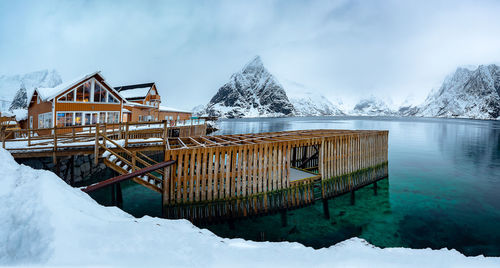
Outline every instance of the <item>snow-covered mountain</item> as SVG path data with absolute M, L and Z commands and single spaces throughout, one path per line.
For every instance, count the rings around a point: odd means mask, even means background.
M 24 74 L 14 75 L 0 75 L 0 99 L 2 102 L 2 110 L 4 111 L 8 109 L 16 94 L 20 89 L 23 84 L 26 90 L 27 96 L 30 96 L 35 87 L 54 87 L 62 83 L 62 79 L 56 70 L 42 70 Z
M 222 86 L 206 106 L 201 109 L 197 114 L 202 115 L 216 116 L 226 118 L 270 116 L 287 116 L 294 115 L 295 110 L 292 104 L 289 100 L 283 87 L 277 80 L 264 66 L 259 56 L 247 63 L 242 70 L 232 75 L 229 82 Z
M 492 64 L 487 66 L 481 65 L 475 69 L 471 69 L 460 67 L 451 75 L 446 78 L 439 90 L 431 92 L 425 101 L 418 109 L 417 115 L 429 117 L 458 117 L 478 119 L 500 119 L 500 67 Z
M 324 96 L 311 90 L 307 87 L 301 84 L 286 79 L 281 81 L 285 89 L 290 100 L 296 111 L 296 116 L 311 116 L 334 115 L 344 115 L 344 112 L 342 110 L 342 102 L 338 99 L 335 104 L 334 104 Z
M 350 115 L 365 116 L 391 116 L 396 115 L 396 112 L 383 100 L 374 96 L 370 96 L 369 98 L 364 98 L 359 101 L 349 113 Z

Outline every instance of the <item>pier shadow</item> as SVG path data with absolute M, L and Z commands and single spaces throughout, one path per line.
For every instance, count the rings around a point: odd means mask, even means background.
M 385 240 L 392 240 L 395 234 L 391 234 L 384 230 L 384 215 L 392 212 L 389 200 L 389 181 L 387 177 L 377 182 L 376 194 L 372 183 L 356 191 L 354 204 L 352 204 L 351 195 L 347 194 L 328 200 L 328 208 L 330 219 L 325 218 L 322 201 L 317 201 L 313 205 L 286 212 L 286 226 L 283 226 L 283 214 L 276 214 L 246 219 L 238 220 L 231 224 L 225 223 L 203 226 L 198 226 L 208 229 L 221 237 L 232 238 L 241 238 L 256 241 L 269 241 L 276 242 L 280 241 L 299 242 L 305 245 L 315 248 L 327 247 L 353 237 L 360 237 L 369 240 L 374 240 L 378 243 L 383 245 Z M 372 233 L 380 233 L 376 238 Z

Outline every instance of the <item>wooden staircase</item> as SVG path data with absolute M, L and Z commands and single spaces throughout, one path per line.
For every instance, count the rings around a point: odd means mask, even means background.
M 117 172 L 121 175 L 130 173 L 140 169 L 149 167 L 159 163 L 140 152 L 130 151 L 111 139 L 110 139 L 104 135 L 100 135 L 102 138 L 102 144 L 99 138 L 95 141 L 99 148 L 104 149 L 104 152 L 101 156 L 105 165 Z M 133 178 L 133 181 L 159 193 L 163 193 L 163 182 L 164 172 L 160 170 L 155 171 Z M 111 146 L 110 147 L 106 146 L 108 141 Z

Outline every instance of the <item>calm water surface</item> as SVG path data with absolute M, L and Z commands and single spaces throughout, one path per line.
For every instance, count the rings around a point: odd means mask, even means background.
M 305 117 L 299 118 L 243 119 L 221 121 L 219 134 L 228 134 L 308 129 L 366 129 L 389 130 L 389 178 L 379 182 L 379 187 L 376 196 L 371 185 L 356 192 L 355 204 L 351 206 L 349 194 L 329 201 L 331 219 L 324 219 L 321 201 L 312 206 L 288 212 L 288 225 L 282 228 L 280 214 L 238 221 L 232 230 L 227 223 L 205 227 L 222 237 L 238 237 L 254 240 L 283 241 L 296 241 L 316 248 L 329 246 L 352 237 L 360 237 L 379 247 L 444 248 L 454 248 L 467 255 L 479 255 L 500 256 L 500 122 L 451 119 L 413 119 L 391 118 L 335 117 Z M 159 217 L 161 206 L 160 195 L 128 182 L 124 187 L 124 210 L 136 216 L 150 215 Z M 108 202 L 97 192 L 94 197 L 101 203 Z

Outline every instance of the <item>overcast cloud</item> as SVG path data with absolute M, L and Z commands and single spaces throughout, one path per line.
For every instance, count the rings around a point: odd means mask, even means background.
M 438 87 L 446 75 L 455 70 L 457 66 L 496 63 L 500 62 L 500 1 L 260 1 L 14 1 L 0 0 L 0 74 L 14 74 L 54 68 L 67 80 L 99 69 L 112 85 L 117 85 L 155 81 L 166 105 L 189 109 L 198 104 L 206 104 L 219 87 L 227 81 L 232 73 L 238 70 L 255 55 L 260 55 L 268 69 L 279 78 L 287 79 L 306 85 L 332 99 L 339 97 L 351 105 L 359 98 L 371 94 L 401 102 L 411 94 L 417 102 L 423 100 L 433 87 Z

